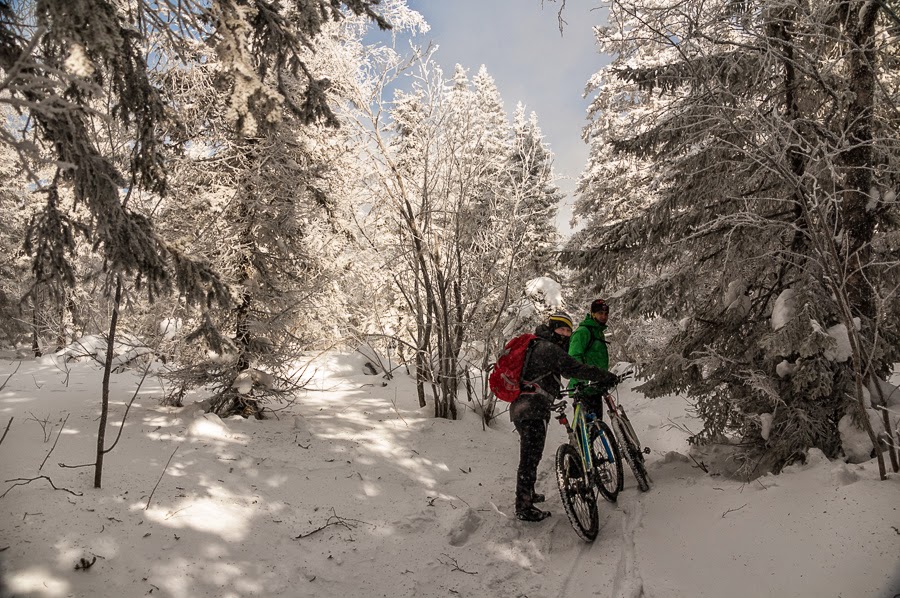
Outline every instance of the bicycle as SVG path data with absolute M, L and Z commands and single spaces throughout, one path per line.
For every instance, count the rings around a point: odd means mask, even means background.
M 557 480 L 561 499 L 566 513 L 578 536 L 589 543 L 597 537 L 599 529 L 599 519 L 595 490 L 611 502 L 615 502 L 622 486 L 623 470 L 617 443 L 613 432 L 606 423 L 585 411 L 581 399 L 577 396 L 578 392 L 590 385 L 581 385 L 575 388 L 561 391 L 563 395 L 576 395 L 574 399 L 573 424 L 569 423 L 566 413 L 567 402 L 563 399 L 550 405 L 558 414 L 555 419 L 566 428 L 568 440 L 557 449 L 556 458 Z
M 649 491 L 651 479 L 645 465 L 644 455 L 650 453 L 649 447 L 642 447 L 631 423 L 623 407 L 613 399 L 611 393 L 607 393 L 603 398 L 607 406 L 607 413 L 609 414 L 610 426 L 614 433 L 621 454 L 629 464 L 637 481 L 639 489 L 643 492 Z M 622 376 L 620 380 L 630 376 L 630 371 Z

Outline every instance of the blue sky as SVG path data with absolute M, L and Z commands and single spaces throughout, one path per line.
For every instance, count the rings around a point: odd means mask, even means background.
M 546 141 L 555 155 L 555 170 L 561 179 L 560 187 L 568 196 L 557 220 L 561 232 L 569 231 L 571 194 L 588 155 L 588 147 L 580 140 L 581 130 L 586 123 L 587 99 L 582 98 L 585 83 L 594 73 L 609 62 L 609 58 L 597 52 L 591 28 L 604 23 L 606 13 L 596 0 L 567 0 L 563 16 L 567 23 L 561 36 L 557 16 L 559 2 L 535 0 L 408 0 L 407 4 L 422 14 L 432 29 L 425 36 L 439 46 L 435 58 L 447 74 L 452 74 L 455 64 L 460 63 L 473 77 L 482 63 L 493 77 L 504 100 L 509 115 L 520 100 L 529 112 L 535 111 Z

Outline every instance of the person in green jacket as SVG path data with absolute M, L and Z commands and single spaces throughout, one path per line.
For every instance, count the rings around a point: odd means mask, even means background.
M 604 332 L 607 328 L 609 305 L 602 299 L 596 299 L 591 303 L 590 310 L 571 337 L 568 351 L 570 356 L 582 363 L 592 365 L 608 371 L 609 357 L 607 343 L 604 336 Z M 605 390 L 594 388 L 587 388 L 579 395 L 586 408 L 602 419 L 602 397 Z M 568 387 L 572 388 L 581 381 L 576 379 L 570 379 Z

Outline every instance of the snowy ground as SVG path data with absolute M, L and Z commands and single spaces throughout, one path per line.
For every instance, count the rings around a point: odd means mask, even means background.
M 159 407 L 160 385 L 148 377 L 129 415 L 120 442 L 106 457 L 102 489 L 93 489 L 93 467 L 60 468 L 94 462 L 99 409 L 99 369 L 87 363 L 63 365 L 52 359 L 0 362 L 0 385 L 19 366 L 0 393 L 0 428 L 14 418 L 0 449 L 0 552 L 6 596 L 322 597 L 371 596 L 407 597 L 458 596 L 663 598 L 788 597 L 894 598 L 900 591 L 900 474 L 879 482 L 874 461 L 853 466 L 812 455 L 808 463 L 746 485 L 703 473 L 687 456 L 684 427 L 698 429 L 679 397 L 650 400 L 625 387 L 620 396 L 646 445 L 654 487 L 641 495 L 629 471 L 618 505 L 601 503 L 601 534 L 593 545 L 579 541 L 564 515 L 552 474 L 552 455 L 565 434 L 553 421 L 538 484 L 555 516 L 539 524 L 522 523 L 511 517 L 518 440 L 504 416 L 497 428 L 485 430 L 471 411 L 459 422 L 436 420 L 417 406 L 412 382 L 403 375 L 383 386 L 381 377 L 363 375 L 361 356 L 329 356 L 320 362 L 314 389 L 270 420 L 219 419 L 190 408 Z M 113 376 L 111 443 L 139 378 L 126 372 Z M 17 487 L 14 479 L 49 476 L 58 491 L 42 478 Z

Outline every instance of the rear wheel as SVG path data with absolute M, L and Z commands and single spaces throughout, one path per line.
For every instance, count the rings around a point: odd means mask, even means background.
M 623 470 L 619 448 L 611 430 L 605 422 L 597 420 L 590 424 L 590 449 L 595 472 L 595 479 L 599 492 L 608 501 L 615 502 L 624 482 Z
M 649 476 L 646 470 L 642 453 L 627 431 L 626 426 L 620 421 L 615 422 L 618 434 L 622 441 L 622 451 L 632 470 L 637 481 L 640 490 L 646 492 L 650 489 Z
M 557 478 L 560 495 L 566 514 L 579 537 L 585 541 L 592 542 L 597 536 L 599 528 L 599 518 L 595 496 L 589 476 L 585 474 L 578 452 L 570 444 L 561 444 L 556 453 L 556 462 Z

